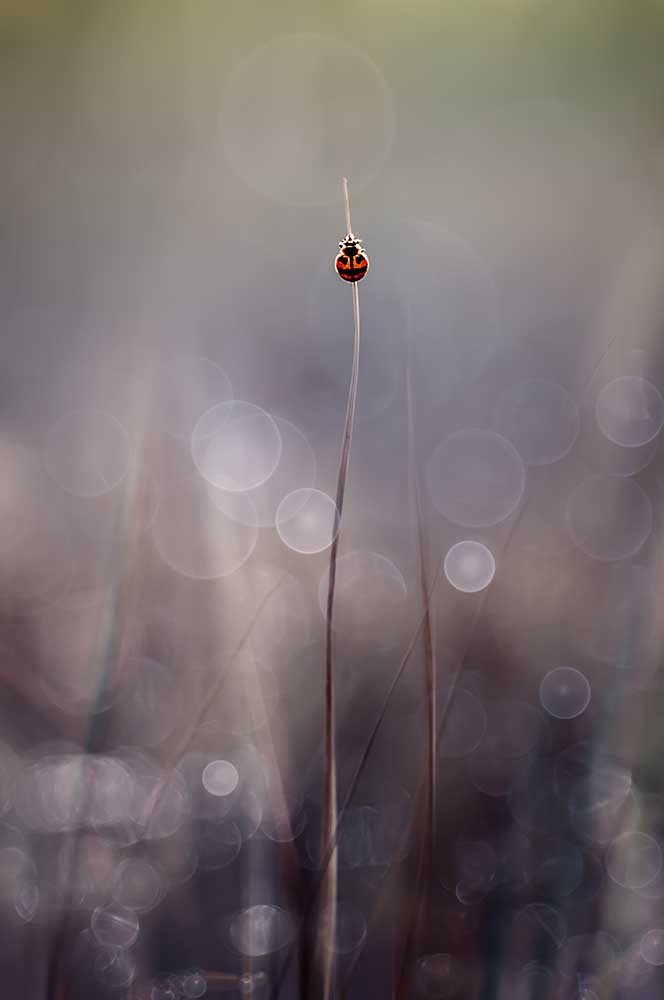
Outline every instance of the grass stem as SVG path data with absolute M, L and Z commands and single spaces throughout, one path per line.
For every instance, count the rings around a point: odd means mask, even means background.
M 333 615 L 339 543 L 356 406 L 360 351 L 360 321 L 358 284 L 352 285 L 353 297 L 354 337 L 353 357 L 336 491 L 335 533 L 330 550 L 330 557 L 326 614 L 325 670 L 325 779 L 322 853 L 325 854 L 336 835 L 337 821 L 336 715 L 336 702 L 333 663 Z M 334 942 L 336 933 L 337 857 L 335 845 L 332 849 L 322 888 L 322 906 L 325 910 L 325 940 L 320 940 L 323 988 L 323 1000 L 330 998 L 333 969 Z M 350 214 L 347 179 L 343 178 L 344 207 L 346 222 L 350 233 Z

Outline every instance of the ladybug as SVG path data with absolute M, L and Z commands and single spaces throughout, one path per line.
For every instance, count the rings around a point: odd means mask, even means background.
M 339 245 L 340 253 L 336 256 L 335 267 L 337 274 L 345 281 L 353 283 L 357 282 L 365 276 L 369 268 L 369 260 L 359 238 L 354 236 L 351 231 Z

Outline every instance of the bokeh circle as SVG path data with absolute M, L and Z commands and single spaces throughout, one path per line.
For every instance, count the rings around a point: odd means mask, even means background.
M 233 492 L 250 491 L 264 484 L 274 473 L 281 457 L 282 442 L 278 427 L 270 414 L 254 404 L 242 401 L 231 401 L 215 405 L 197 421 L 191 436 L 191 452 L 196 467 L 207 483 L 218 489 Z
M 394 138 L 395 120 L 393 97 L 381 72 L 365 53 L 333 37 L 303 33 L 275 37 L 249 54 L 230 73 L 221 110 L 222 142 L 230 165 L 248 186 L 270 200 L 289 205 L 314 205 L 334 202 L 340 195 L 340 177 L 353 177 L 353 191 L 359 190 L 377 173 L 388 155 Z
M 516 449 L 508 440 L 496 432 L 480 429 L 466 429 L 452 433 L 435 450 L 427 465 L 427 483 L 432 500 L 437 509 L 453 523 L 466 527 L 487 527 L 503 521 L 515 511 L 524 493 L 526 479 L 523 463 Z
M 514 444 L 525 463 L 534 466 L 548 465 L 560 460 L 571 450 L 579 433 L 580 425 L 579 409 L 571 396 L 560 384 L 544 379 L 530 379 L 513 386 L 503 394 L 497 406 L 495 427 Z
M 597 395 L 595 413 L 598 426 L 604 435 L 613 443 L 623 447 L 640 447 L 652 441 L 657 435 L 664 424 L 664 400 L 656 387 L 650 381 L 635 375 L 624 375 L 613 380 L 604 386 Z
M 475 593 L 485 589 L 491 582 L 495 573 L 495 560 L 490 550 L 482 543 L 472 540 L 463 540 L 451 547 L 444 558 L 444 572 L 450 584 L 456 589 L 465 593 Z
M 579 548 L 594 559 L 609 561 L 627 558 L 639 551 L 651 533 L 653 520 L 651 502 L 641 487 L 632 480 L 617 476 L 593 476 L 582 481 L 570 496 L 567 508 L 567 526 L 572 539 Z
M 541 681 L 540 688 L 540 700 L 544 709 L 555 718 L 564 719 L 572 719 L 582 714 L 588 706 L 591 698 L 591 687 L 585 675 L 580 671 L 571 667 L 558 667 L 548 672 Z

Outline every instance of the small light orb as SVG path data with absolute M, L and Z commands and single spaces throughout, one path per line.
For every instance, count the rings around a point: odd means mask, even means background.
M 603 434 L 612 442 L 623 447 L 639 447 L 649 442 L 655 438 L 664 424 L 664 400 L 655 386 L 647 380 L 635 375 L 626 375 L 614 379 L 602 388 L 597 397 L 595 411 L 598 425 Z
M 196 467 L 207 483 L 218 489 L 234 492 L 242 492 L 252 490 L 262 485 L 272 476 L 280 461 L 282 450 L 282 439 L 274 419 L 265 411 L 249 402 L 233 401 L 218 404 L 206 412 L 197 422 L 191 435 L 191 452 Z
M 591 687 L 585 675 L 575 668 L 567 667 L 559 667 L 548 672 L 542 680 L 540 686 L 540 700 L 543 707 L 553 717 L 561 719 L 571 719 L 580 715 L 584 712 L 591 700 Z
M 131 450 L 128 435 L 118 420 L 110 414 L 96 409 L 75 410 L 59 420 L 48 433 L 44 448 L 44 461 L 47 472 L 62 489 L 75 496 L 87 498 L 99 497 L 113 490 L 125 477 L 129 469 Z
M 639 832 L 632 832 L 621 835 L 610 844 L 605 857 L 605 865 L 610 878 L 619 885 L 631 889 L 640 889 L 654 881 L 662 870 L 662 854 L 658 843 L 652 836 Z
M 338 512 L 334 501 L 326 494 L 316 489 L 297 489 L 288 494 L 280 503 L 276 513 L 276 527 L 281 539 L 287 547 L 301 554 L 311 554 L 320 552 L 329 547 L 336 536 L 339 526 Z
M 136 977 L 136 965 L 130 953 L 123 948 L 106 946 L 99 950 L 94 961 L 94 972 L 97 979 L 102 985 L 111 989 L 121 989 L 127 987 Z
M 253 975 L 250 973 L 245 973 L 240 978 L 238 984 L 238 992 L 242 995 L 248 995 L 252 993 L 253 989 Z
M 181 990 L 183 995 L 189 1000 L 197 1000 L 205 995 L 207 991 L 207 982 L 205 976 L 198 971 L 194 971 L 186 974 L 182 979 L 181 984 Z
M 116 902 L 128 909 L 140 912 L 145 912 L 151 909 L 161 900 L 164 890 L 163 880 L 157 871 L 149 862 L 134 857 L 121 862 L 115 873 L 112 895 Z
M 167 983 L 158 983 L 152 987 L 150 994 L 150 1000 L 177 1000 L 177 995 L 170 985 Z
M 467 593 L 476 593 L 486 588 L 491 582 L 495 573 L 495 561 L 492 553 L 486 546 L 479 542 L 472 540 L 463 540 L 454 545 L 448 552 L 444 561 L 444 572 L 450 584 L 458 590 Z
M 268 982 L 267 977 L 265 972 L 258 972 L 254 973 L 245 973 L 241 975 L 237 985 L 238 992 L 243 996 L 263 996 Z
M 214 760 L 207 764 L 202 773 L 202 785 L 210 795 L 221 797 L 229 795 L 236 789 L 239 782 L 238 771 L 231 762 L 224 760 Z
M 112 903 L 108 906 L 96 909 L 92 914 L 91 927 L 94 936 L 101 945 L 117 948 L 128 948 L 136 941 L 139 931 L 139 920 L 134 912 L 116 903 Z
M 284 911 L 272 905 L 258 904 L 244 909 L 233 918 L 230 925 L 230 935 L 232 943 L 239 953 L 251 957 L 257 957 L 275 952 L 287 945 L 292 937 L 292 927 L 290 919 Z
M 515 511 L 524 493 L 526 478 L 523 463 L 516 449 L 507 439 L 492 431 L 477 429 L 466 429 L 450 434 L 434 452 L 427 465 L 427 482 L 432 501 L 438 510 L 450 521 L 465 527 L 486 527 L 500 523 Z
M 646 962 L 651 965 L 656 966 L 664 965 L 664 929 L 658 928 L 653 928 L 645 933 L 641 939 L 640 944 L 640 951 L 641 955 Z
M 640 486 L 632 480 L 616 476 L 595 476 L 584 480 L 574 491 L 568 500 L 567 515 L 568 530 L 575 545 L 592 558 L 604 561 L 612 561 L 626 558 L 635 554 L 639 551 L 651 533 L 653 517 L 650 500 Z

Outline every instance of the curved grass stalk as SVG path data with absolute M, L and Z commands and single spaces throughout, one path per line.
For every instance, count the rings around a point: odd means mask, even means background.
M 353 283 L 354 340 L 353 357 L 336 491 L 335 533 L 330 550 L 326 620 L 325 669 L 325 771 L 324 812 L 322 830 L 322 851 L 326 852 L 335 839 L 337 826 L 336 714 L 336 704 L 333 663 L 333 616 L 339 541 L 354 423 L 359 372 L 360 342 L 360 321 L 358 285 Z M 318 941 L 323 986 L 322 991 L 323 1000 L 328 1000 L 331 990 L 333 970 L 334 942 L 336 934 L 337 885 L 337 865 L 336 844 L 332 849 L 322 889 L 322 906 L 326 911 L 324 939 Z M 344 211 L 347 228 L 351 233 L 349 198 L 347 178 L 343 178 Z

